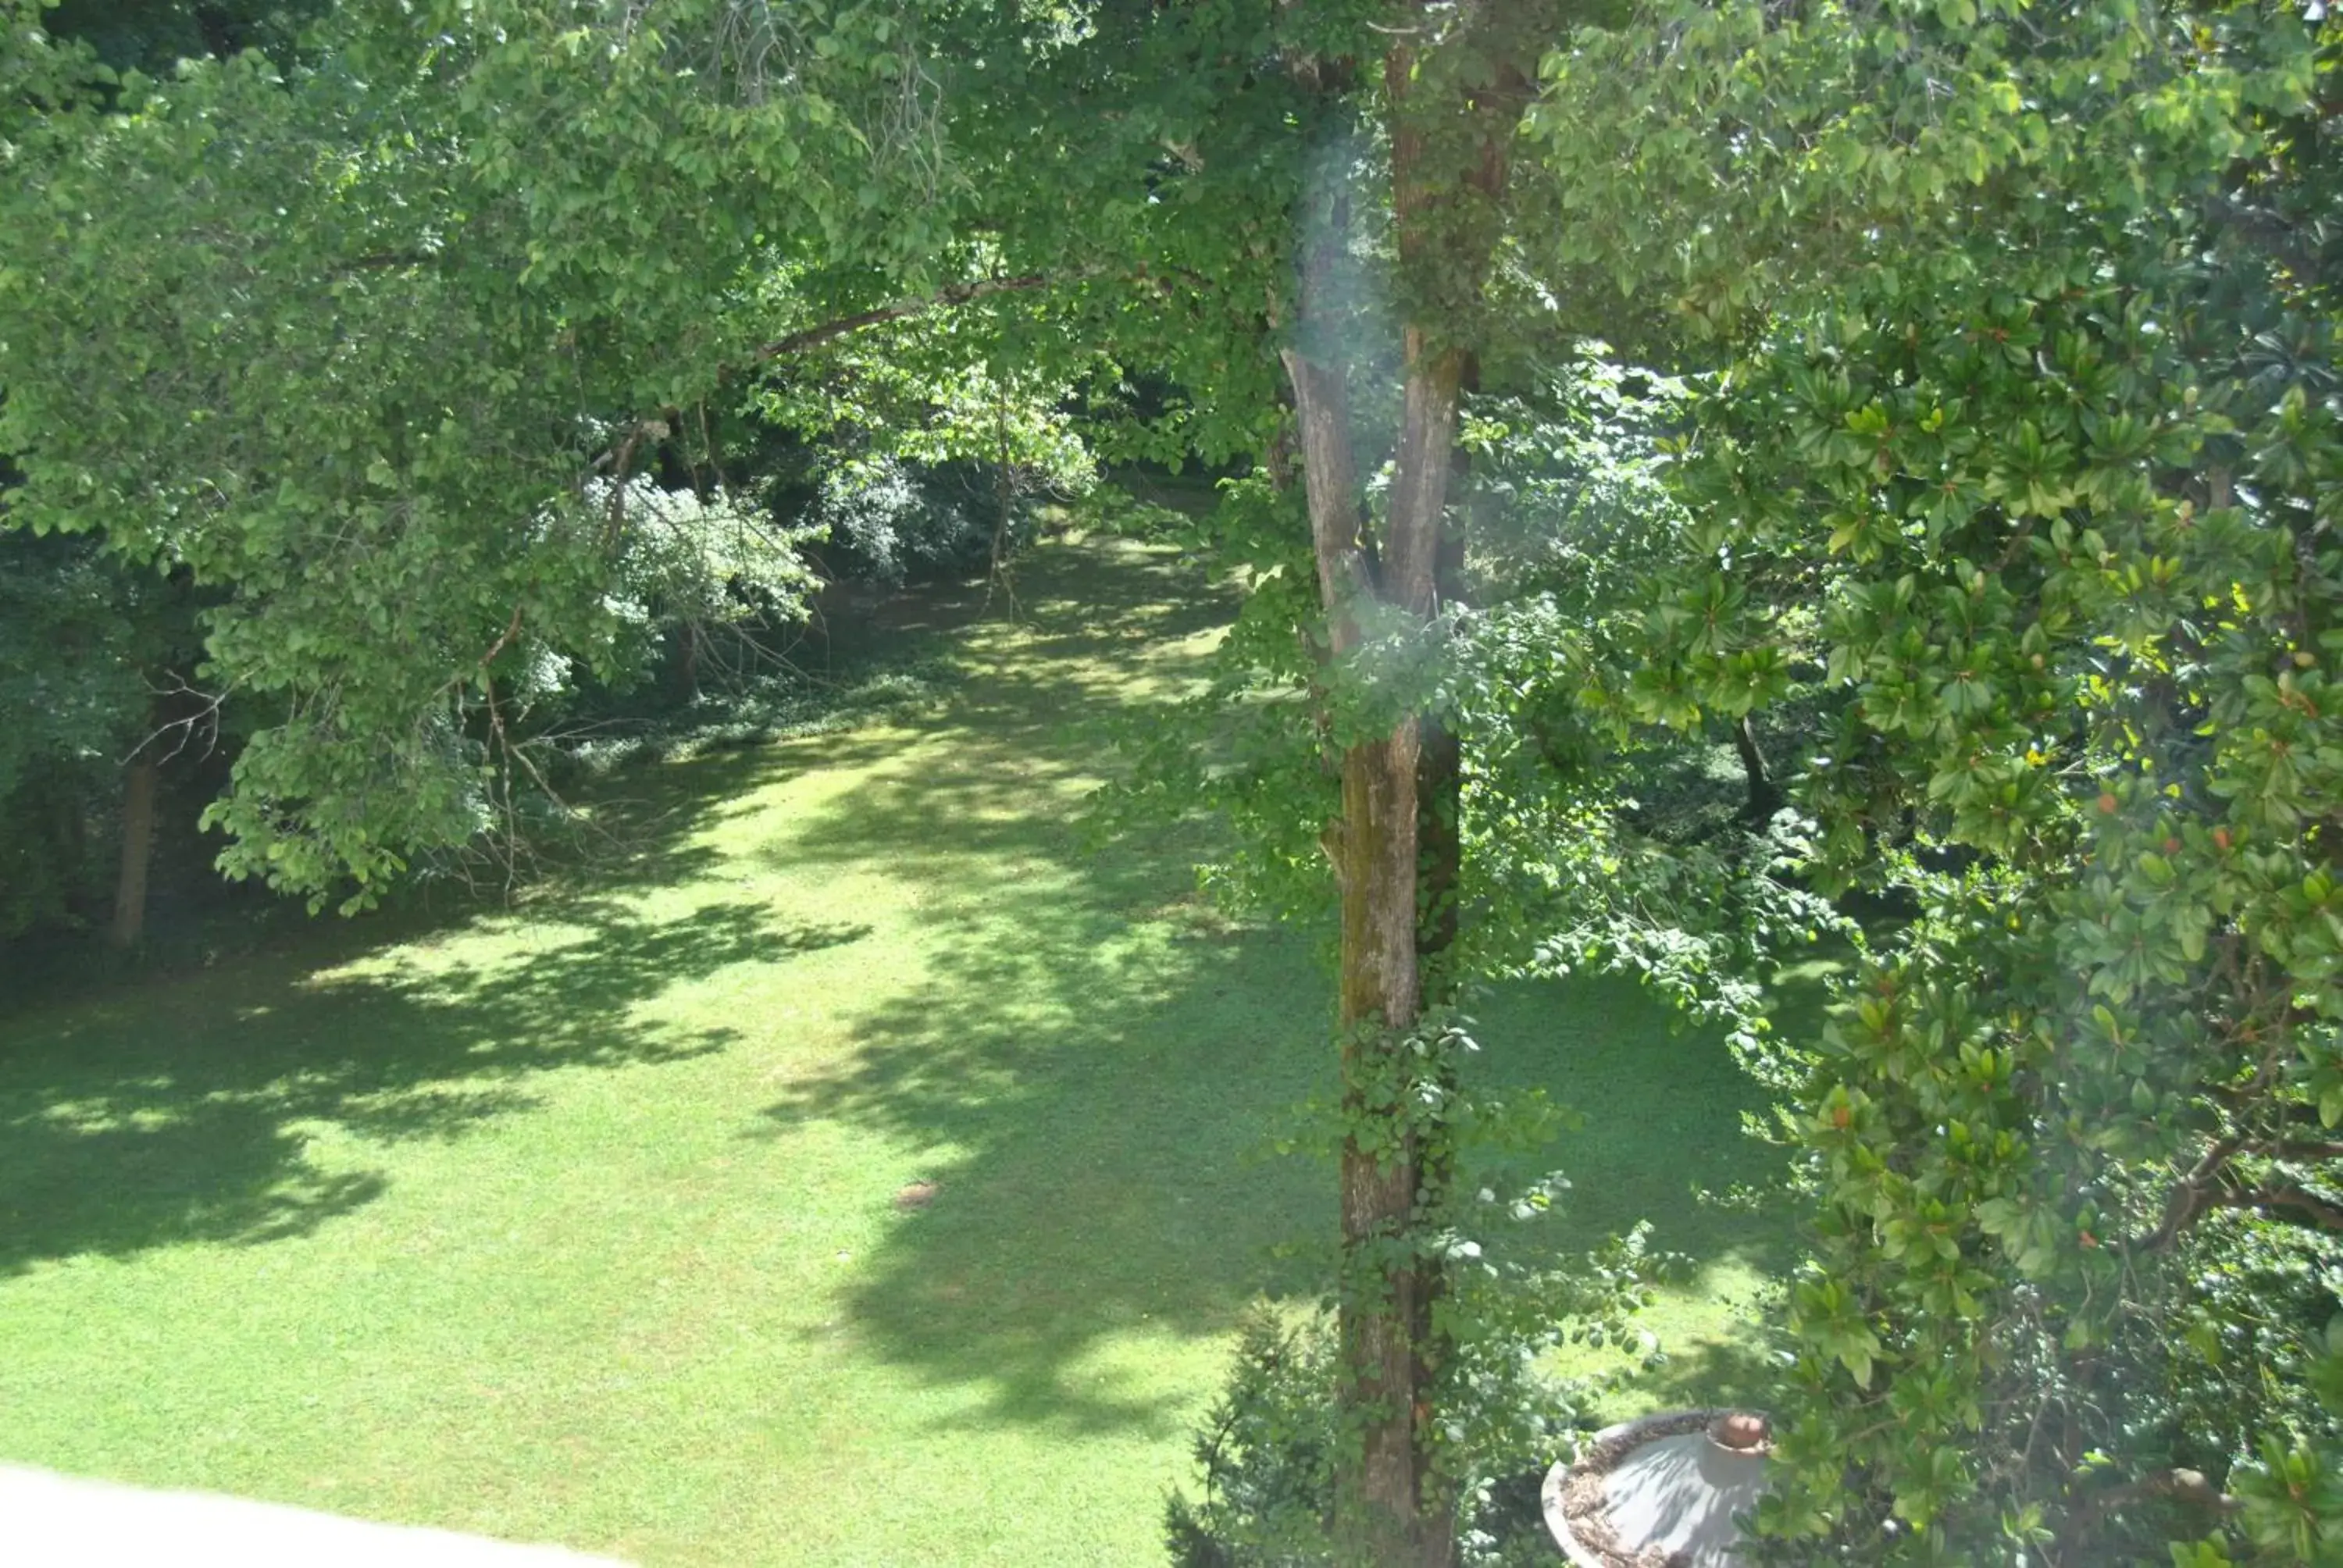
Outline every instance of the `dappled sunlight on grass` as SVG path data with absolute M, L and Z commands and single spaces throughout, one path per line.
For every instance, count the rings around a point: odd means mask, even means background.
M 1186 1430 L 1220 1383 L 1230 1332 L 1251 1301 L 1309 1292 L 1314 1273 L 1277 1249 L 1332 1234 L 1332 1180 L 1317 1162 L 1267 1152 L 1299 1102 L 1331 1092 L 1333 1064 L 1319 933 L 1232 924 L 1197 899 L 1191 864 L 1213 843 L 1202 828 L 1162 827 L 1098 848 L 1078 820 L 1131 699 L 1191 689 L 1231 603 L 1161 551 L 1100 544 L 1041 550 L 1020 578 L 1021 619 L 980 618 L 981 586 L 885 600 L 880 630 L 948 638 L 955 684 L 931 712 L 610 773 L 584 791 L 586 838 L 518 901 L 332 925 L 216 970 L 0 1019 L 0 1456 L 161 1484 L 211 1486 L 391 1519 L 565 1541 L 660 1564 L 1128 1563 L 1154 1560 L 1161 1493 L 1187 1473 Z M 1509 990 L 1481 1008 L 1486 1073 L 1576 1102 L 1588 1120 L 1554 1152 L 1577 1186 L 1532 1243 L 1577 1251 L 1644 1216 L 1691 1262 L 1670 1309 L 1695 1333 L 1654 1397 L 1737 1374 L 1701 1340 L 1776 1260 L 1771 1232 L 1691 1196 L 1762 1176 L 1766 1152 L 1734 1136 L 1752 1097 L 1708 1038 L 1670 1033 L 1654 1003 L 1623 985 Z
M 307 1152 L 311 1129 L 327 1123 L 371 1142 L 459 1136 L 481 1122 L 538 1103 L 528 1081 L 552 1070 L 673 1061 L 724 1047 L 736 1034 L 722 1024 L 676 1030 L 631 1018 L 636 1004 L 730 966 L 857 940 L 851 926 L 781 928 L 756 906 L 709 904 L 671 920 L 652 920 L 618 905 L 571 908 L 561 928 L 525 928 L 534 940 L 463 957 L 446 949 L 379 953 L 306 974 L 204 975 L 156 993 L 163 1015 L 78 1021 L 68 1010 L 52 1029 L 26 1030 L 0 1060 L 0 1271 L 47 1258 L 114 1254 L 191 1240 L 257 1242 L 302 1232 L 380 1196 L 389 1178 L 378 1171 L 322 1171 Z

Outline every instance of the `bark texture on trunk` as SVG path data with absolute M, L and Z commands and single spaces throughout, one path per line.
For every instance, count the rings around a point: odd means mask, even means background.
M 1346 1262 L 1340 1315 L 1346 1424 L 1360 1443 L 1337 1469 L 1336 1528 L 1343 1561 L 1365 1568 L 1451 1568 L 1456 1555 L 1453 1499 L 1430 1462 L 1431 1392 L 1443 1352 L 1433 1327 L 1441 1271 L 1414 1251 L 1420 1208 L 1449 1178 L 1438 1141 L 1426 1144 L 1413 1103 L 1423 1064 L 1408 1042 L 1423 1020 L 1427 983 L 1446 989 L 1460 869 L 1457 742 L 1428 715 L 1408 712 L 1340 753 L 1341 817 L 1323 835 L 1342 900 L 1339 1002 L 1347 1136 L 1340 1156 L 1341 1228 Z M 1423 79 L 1413 45 L 1403 42 L 1383 61 L 1391 119 L 1392 213 L 1410 297 L 1403 332 L 1403 381 L 1386 518 L 1370 541 L 1352 412 L 1339 281 L 1351 240 L 1346 192 L 1322 193 L 1301 246 L 1298 331 L 1282 355 L 1293 397 L 1315 563 L 1333 673 L 1377 629 L 1426 621 L 1453 586 L 1462 559 L 1444 523 L 1460 462 L 1456 445 L 1463 391 L 1473 371 L 1467 321 L 1486 274 L 1523 84 L 1508 75 L 1510 95 L 1444 84 L 1413 102 Z M 1325 73 L 1295 73 L 1314 87 Z
M 1353 652 L 1362 639 L 1356 612 L 1373 589 L 1361 534 L 1363 520 L 1344 366 L 1326 366 L 1290 347 L 1282 355 L 1293 392 L 1301 441 L 1305 494 L 1322 607 L 1328 611 L 1331 651 L 1336 658 Z
M 1387 736 L 1353 746 L 1343 757 L 1343 819 L 1338 872 L 1343 883 L 1340 988 L 1344 1106 L 1353 1129 L 1340 1154 L 1341 1227 L 1348 1270 L 1338 1329 L 1363 1452 L 1356 1485 L 1336 1500 L 1342 1538 L 1365 1562 L 1425 1563 L 1445 1562 L 1436 1544 L 1452 1533 L 1445 1519 L 1426 1516 L 1427 1473 L 1419 1427 L 1430 1411 L 1415 1329 L 1429 1319 L 1436 1285 L 1409 1245 L 1423 1173 L 1421 1147 L 1403 1121 L 1413 1058 L 1400 1044 L 1423 1010 L 1416 947 L 1418 723 L 1411 719 Z M 1374 1124 L 1379 1139 L 1362 1139 L 1361 1125 Z
M 1364 1142 L 1353 1132 L 1340 1152 L 1340 1222 L 1348 1267 L 1339 1331 L 1346 1377 L 1343 1397 L 1362 1449 L 1338 1486 L 1337 1531 L 1346 1553 L 1362 1564 L 1444 1563 L 1433 1539 L 1450 1535 L 1447 1520 L 1428 1521 L 1422 1507 L 1425 1474 L 1417 1423 L 1425 1408 L 1414 1328 L 1430 1315 L 1425 1277 L 1403 1251 L 1422 1177 L 1412 1139 Z M 1339 1000 L 1345 1112 L 1354 1125 L 1392 1121 L 1394 1081 L 1407 1062 L 1397 1043 L 1423 1010 L 1417 948 L 1419 719 L 1408 716 L 1388 733 L 1355 742 L 1340 754 L 1341 816 L 1324 836 L 1342 900 Z M 1349 367 L 1325 347 L 1337 337 L 1326 318 L 1348 216 L 1339 200 L 1303 253 L 1301 300 L 1305 343 L 1283 353 L 1293 396 L 1317 572 L 1333 658 L 1355 653 L 1363 638 L 1359 610 L 1372 598 L 1383 598 L 1366 546 L 1347 387 Z M 1401 508 L 1396 500 L 1386 550 L 1399 545 Z M 1425 514 L 1419 506 L 1408 517 L 1419 531 Z
M 1403 328 L 1405 382 L 1389 502 L 1390 517 L 1385 548 L 1383 585 L 1385 600 L 1420 618 L 1430 616 L 1434 608 L 1436 575 L 1444 533 L 1443 521 L 1453 467 L 1465 354 L 1458 348 L 1433 348 L 1423 327 L 1411 323 Z
M 160 763 L 153 747 L 143 749 L 130 764 L 126 777 L 119 867 L 109 941 L 117 949 L 133 948 L 142 940 L 146 920 Z

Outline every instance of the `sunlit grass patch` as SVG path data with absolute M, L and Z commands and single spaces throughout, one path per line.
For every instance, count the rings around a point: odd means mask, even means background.
M 1194 897 L 1194 827 L 1095 845 L 1078 808 L 1108 769 L 1111 725 L 1134 697 L 1185 689 L 1231 608 L 1163 551 L 1090 543 L 1043 548 L 1023 570 L 1021 622 L 972 619 L 979 592 L 903 600 L 892 613 L 950 654 L 954 679 L 930 705 L 821 733 L 614 769 L 587 798 L 609 837 L 509 907 L 334 926 L 166 981 L 16 1013 L 0 1030 L 0 1458 L 611 1551 L 656 1564 L 1140 1563 L 1156 1560 L 1160 1509 L 1249 1302 L 1310 1297 L 1315 1280 L 1276 1244 L 1328 1233 L 1331 1177 L 1266 1145 L 1332 1074 L 1319 934 L 1236 924 Z M 1512 992 L 1486 1010 L 1490 1068 L 1594 1113 L 1554 1154 L 1576 1184 L 1552 1242 L 1571 1249 L 1648 1216 L 1658 1244 L 1703 1260 L 1669 1302 L 1698 1332 L 1771 1256 L 1745 1220 L 1697 1208 L 1690 1189 L 1743 1180 L 1765 1156 L 1734 1136 L 1751 1094 L 1713 1040 L 1676 1033 L 1632 990 L 1601 984 Z

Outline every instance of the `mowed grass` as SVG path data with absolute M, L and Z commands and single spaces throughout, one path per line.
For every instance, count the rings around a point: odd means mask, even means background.
M 1189 1476 L 1186 1431 L 1218 1387 L 1233 1324 L 1254 1299 L 1306 1297 L 1314 1282 L 1277 1244 L 1325 1238 L 1332 1220 L 1328 1172 L 1264 1151 L 1296 1103 L 1331 1090 L 1327 990 L 1316 933 L 1230 927 L 1196 901 L 1190 865 L 1210 840 L 1172 829 L 1094 850 L 1077 819 L 1118 714 L 1195 678 L 1231 605 L 1165 554 L 1097 543 L 1044 549 L 1021 582 L 1022 624 L 978 618 L 966 594 L 897 606 L 897 634 L 932 638 L 962 677 L 936 711 L 850 731 L 624 771 L 593 798 L 611 852 L 508 908 L 322 924 L 270 951 L 92 998 L 26 1004 L 0 1018 L 0 1458 L 155 1485 L 196 1487 L 618 1553 L 649 1564 L 1118 1564 L 1155 1563 L 1162 1494 Z M 1679 1032 L 1631 989 L 1601 983 L 1508 992 L 1484 1011 L 1492 1072 L 1548 1086 L 1591 1118 L 1556 1153 L 1577 1190 L 1545 1241 L 1578 1248 L 1643 1216 L 1699 1263 L 1661 1313 L 1665 1327 L 1728 1344 L 1732 1299 L 1767 1261 L 1767 1231 L 1692 1202 L 1691 1189 L 1762 1175 L 1766 1159 L 1735 1131 L 1755 1099 L 1713 1040 Z M 1669 1375 L 1697 1385 L 1697 1354 Z

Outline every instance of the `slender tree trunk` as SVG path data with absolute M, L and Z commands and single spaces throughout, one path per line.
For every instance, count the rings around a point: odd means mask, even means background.
M 154 838 L 160 762 L 152 746 L 141 749 L 129 765 L 125 788 L 120 858 L 113 917 L 109 931 L 110 944 L 118 949 L 134 948 L 143 938 L 147 901 L 149 868 Z
M 1745 816 L 1753 827 L 1763 829 L 1785 802 L 1781 788 L 1774 778 L 1748 716 L 1743 716 L 1735 724 L 1733 734 L 1734 743 L 1745 770 L 1746 789 Z

